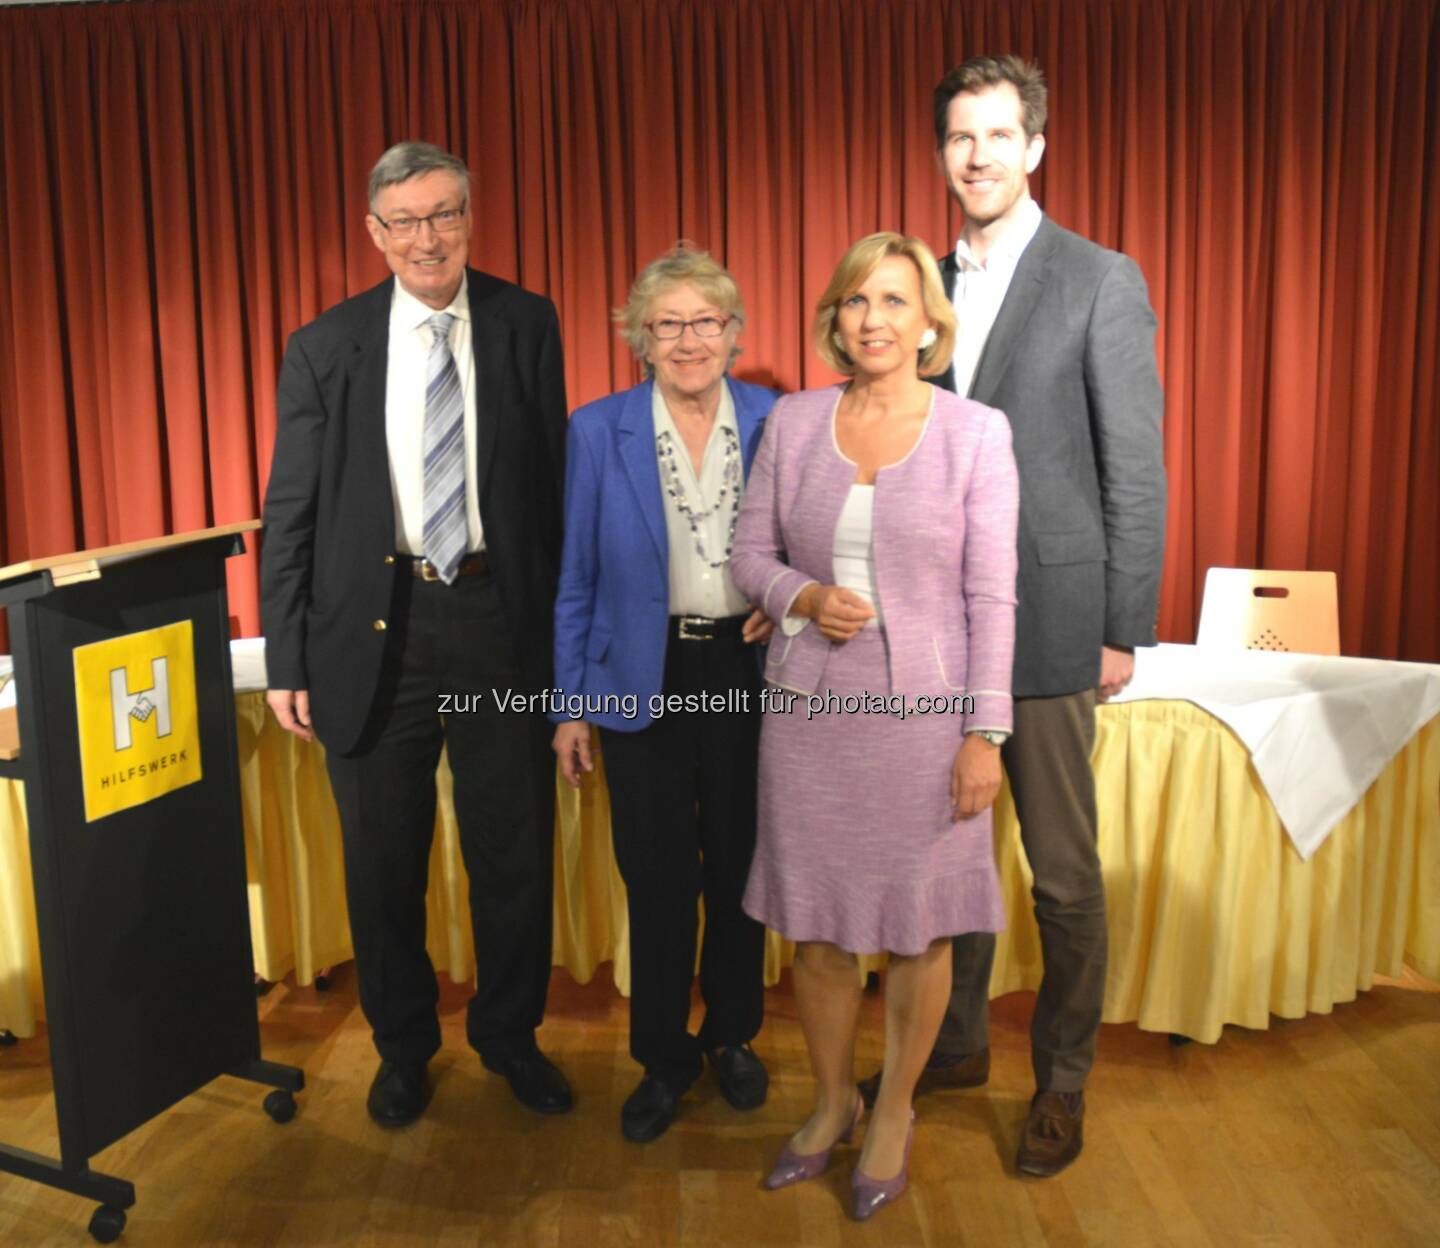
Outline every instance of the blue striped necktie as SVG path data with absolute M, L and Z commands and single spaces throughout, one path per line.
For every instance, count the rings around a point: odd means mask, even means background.
M 447 313 L 436 313 L 425 322 L 434 334 L 427 365 L 427 382 L 423 445 L 424 459 L 423 554 L 446 584 L 453 583 L 468 544 L 464 425 L 464 402 L 455 361 L 449 345 L 449 332 L 455 316 Z

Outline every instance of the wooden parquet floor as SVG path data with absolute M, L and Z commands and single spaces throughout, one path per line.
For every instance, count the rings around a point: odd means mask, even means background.
M 922 1100 L 908 1195 L 864 1226 L 849 1222 L 844 1201 L 855 1149 L 841 1150 L 826 1178 L 771 1195 L 758 1181 L 807 1107 L 811 1086 L 789 985 L 767 994 L 768 1022 L 756 1045 L 773 1073 L 769 1104 L 748 1116 L 730 1110 L 707 1077 L 690 1093 L 671 1132 L 651 1146 L 631 1146 L 618 1135 L 618 1108 L 639 1075 L 626 1054 L 626 1009 L 605 968 L 585 987 L 556 972 L 542 1043 L 572 1078 L 579 1100 L 571 1116 L 546 1120 L 526 1112 L 464 1046 L 464 988 L 446 984 L 442 1001 L 444 1048 L 432 1066 L 436 1096 L 423 1120 L 402 1132 L 382 1132 L 366 1119 L 363 1100 L 376 1061 L 346 966 L 327 995 L 280 985 L 260 1002 L 265 1056 L 305 1067 L 308 1085 L 293 1123 L 277 1127 L 260 1110 L 264 1088 L 222 1079 L 97 1156 L 93 1168 L 135 1181 L 138 1196 L 122 1245 L 523 1245 L 535 1248 L 931 1245 L 1432 1245 L 1440 1243 L 1440 990 L 1418 981 L 1386 982 L 1335 1012 L 1252 1032 L 1229 1028 L 1217 1046 L 1179 1046 L 1130 1026 L 1105 1027 L 1088 1095 L 1086 1152 L 1072 1170 L 1049 1182 L 1016 1178 L 1012 1156 L 1030 1092 L 1027 1029 L 1033 998 L 1021 993 L 994 1003 L 993 1077 L 988 1088 Z M 58 1152 L 44 1037 L 0 1050 L 0 1140 L 52 1156 Z M 0 1245 L 87 1244 L 90 1203 L 0 1174 Z M 873 1070 L 881 1042 L 879 998 L 866 998 L 860 1070 Z

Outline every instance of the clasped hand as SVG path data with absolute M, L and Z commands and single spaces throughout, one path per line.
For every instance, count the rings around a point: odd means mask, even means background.
M 801 590 L 790 610 L 794 614 L 814 620 L 822 635 L 832 642 L 843 643 L 854 637 L 875 614 L 873 607 L 854 591 L 837 585 L 824 586 L 813 582 Z

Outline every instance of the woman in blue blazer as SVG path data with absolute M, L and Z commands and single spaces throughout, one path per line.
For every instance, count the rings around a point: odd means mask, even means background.
M 701 1074 L 708 1055 L 724 1097 L 739 1110 L 764 1103 L 769 1076 L 749 1045 L 763 1021 L 764 929 L 742 911 L 741 901 L 754 848 L 761 685 L 754 647 L 768 636 L 771 624 L 736 590 L 727 565 L 744 483 L 775 393 L 727 377 L 745 316 L 733 277 L 703 252 L 680 247 L 646 266 L 617 317 L 648 378 L 638 386 L 584 406 L 572 415 L 568 434 L 564 545 L 555 623 L 556 683 L 562 699 L 553 746 L 570 785 L 592 768 L 591 725 L 598 726 L 606 760 L 616 859 L 628 893 L 631 963 L 631 1054 L 646 1072 L 621 1109 L 622 1134 L 636 1143 L 656 1139 L 671 1125 L 678 1099 Z M 699 973 L 706 1014 L 698 1038 L 687 1031 L 697 938 L 697 898 L 703 894 L 706 921 Z

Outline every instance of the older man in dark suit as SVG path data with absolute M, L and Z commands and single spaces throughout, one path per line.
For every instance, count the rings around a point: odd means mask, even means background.
M 1075 1159 L 1083 1143 L 1083 1087 L 1093 1059 L 1103 1004 L 1107 941 L 1091 755 L 1096 700 L 1119 691 L 1132 677 L 1134 647 L 1154 644 L 1166 501 L 1161 422 L 1163 403 L 1154 350 L 1155 321 L 1143 278 L 1135 263 L 1052 223 L 1029 195 L 1028 178 L 1043 157 L 1047 93 L 1041 70 L 1012 56 L 978 56 L 950 71 L 934 91 L 934 115 L 939 164 L 966 217 L 959 241 L 941 266 L 960 324 L 953 372 L 940 383 L 1008 414 L 1020 481 L 1013 735 L 993 734 L 1008 773 L 1033 884 L 1045 968 L 1031 1030 L 1036 1091 L 1020 1143 L 1017 1167 L 1029 1175 L 1054 1175 Z M 971 934 L 954 939 L 952 1000 L 922 1086 L 976 1087 L 989 1077 L 988 987 L 995 946 L 993 935 Z
M 459 159 L 423 142 L 403 142 L 384 153 L 371 173 L 366 227 L 395 277 L 338 305 L 292 334 L 279 379 L 277 440 L 264 511 L 262 607 L 272 708 L 286 730 L 322 741 L 342 822 L 348 901 L 362 1004 L 382 1060 L 367 1105 L 380 1125 L 401 1126 L 421 1114 L 428 1099 L 427 1063 L 440 1046 L 436 978 L 425 947 L 425 898 L 436 803 L 435 774 L 442 746 L 448 749 L 462 852 L 468 873 L 479 982 L 467 1013 L 467 1035 L 487 1068 L 505 1076 L 521 1102 L 540 1112 L 563 1112 L 573 1101 L 564 1077 L 536 1046 L 550 971 L 554 777 L 547 719 L 540 713 L 502 712 L 492 691 L 539 692 L 552 684 L 552 612 L 559 565 L 566 409 L 557 318 L 550 301 L 466 266 L 471 225 L 469 172 Z M 465 694 L 463 712 L 444 713 L 444 694 Z

